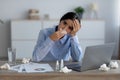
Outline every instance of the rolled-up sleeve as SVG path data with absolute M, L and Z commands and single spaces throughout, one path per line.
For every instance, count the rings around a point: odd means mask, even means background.
M 32 60 L 35 61 L 41 61 L 48 53 L 51 49 L 54 44 L 54 40 L 53 42 L 49 37 L 45 35 L 45 33 L 42 29 L 39 34 L 38 40 L 33 52 Z
M 71 37 L 71 49 L 70 47 L 71 51 L 71 56 L 74 62 L 75 61 L 81 61 L 83 57 L 82 49 L 79 43 L 77 36 L 73 36 L 75 37 Z

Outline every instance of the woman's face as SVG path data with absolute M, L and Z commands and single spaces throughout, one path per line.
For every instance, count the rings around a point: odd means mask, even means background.
M 67 33 L 70 33 L 73 29 L 73 21 L 69 19 L 65 20 L 63 20 L 59 23 L 58 28 L 58 30 L 63 29 L 61 30 L 66 30 Z

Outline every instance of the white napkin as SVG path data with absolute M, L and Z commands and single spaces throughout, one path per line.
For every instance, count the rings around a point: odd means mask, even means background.
M 64 67 L 59 71 L 61 72 L 68 73 L 72 71 L 72 69 L 68 69 L 66 66 Z
M 66 30 L 64 30 L 60 33 L 64 34 L 67 34 Z
M 102 64 L 99 69 L 101 71 L 105 71 L 105 72 L 111 69 L 105 65 L 107 64 Z
M 111 61 L 109 65 L 109 67 L 113 69 L 117 69 L 119 66 L 117 62 L 118 61 Z
M 28 58 L 23 58 L 22 60 L 22 64 L 23 62 L 25 64 L 30 62 L 30 59 Z
M 1 70 L 10 70 L 10 65 L 7 63 L 6 63 L 1 66 L 0 67 Z

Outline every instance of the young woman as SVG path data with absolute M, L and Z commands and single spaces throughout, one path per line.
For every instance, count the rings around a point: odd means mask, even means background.
M 78 15 L 77 17 L 76 13 L 72 12 L 69 12 L 67 13 L 61 17 L 60 21 L 58 25 L 53 27 L 54 28 L 49 28 L 41 30 L 39 34 L 38 40 L 33 52 L 33 61 L 38 61 L 36 62 L 43 61 L 54 61 L 63 59 L 64 61 L 68 61 L 71 57 L 73 61 L 81 61 L 81 60 L 83 56 L 83 55 L 78 39 L 76 34 L 79 30 L 81 27 L 80 21 Z

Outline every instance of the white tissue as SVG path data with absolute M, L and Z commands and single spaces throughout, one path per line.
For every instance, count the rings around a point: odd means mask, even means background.
M 7 63 L 6 63 L 1 66 L 0 67 L 1 70 L 9 70 L 10 69 L 10 65 Z
M 119 67 L 117 62 L 115 61 L 111 61 L 109 65 L 109 67 L 113 69 L 117 69 Z
M 21 62 L 25 64 L 30 62 L 30 61 L 29 57 L 27 60 L 27 58 L 23 58 L 22 60 L 23 61 Z
M 60 33 L 64 34 L 67 34 L 66 30 L 64 30 Z
M 70 68 L 69 70 L 66 66 L 64 67 L 59 71 L 61 72 L 68 73 L 72 71 Z
M 105 65 L 107 64 L 102 64 L 99 69 L 101 71 L 107 71 L 111 69 Z

